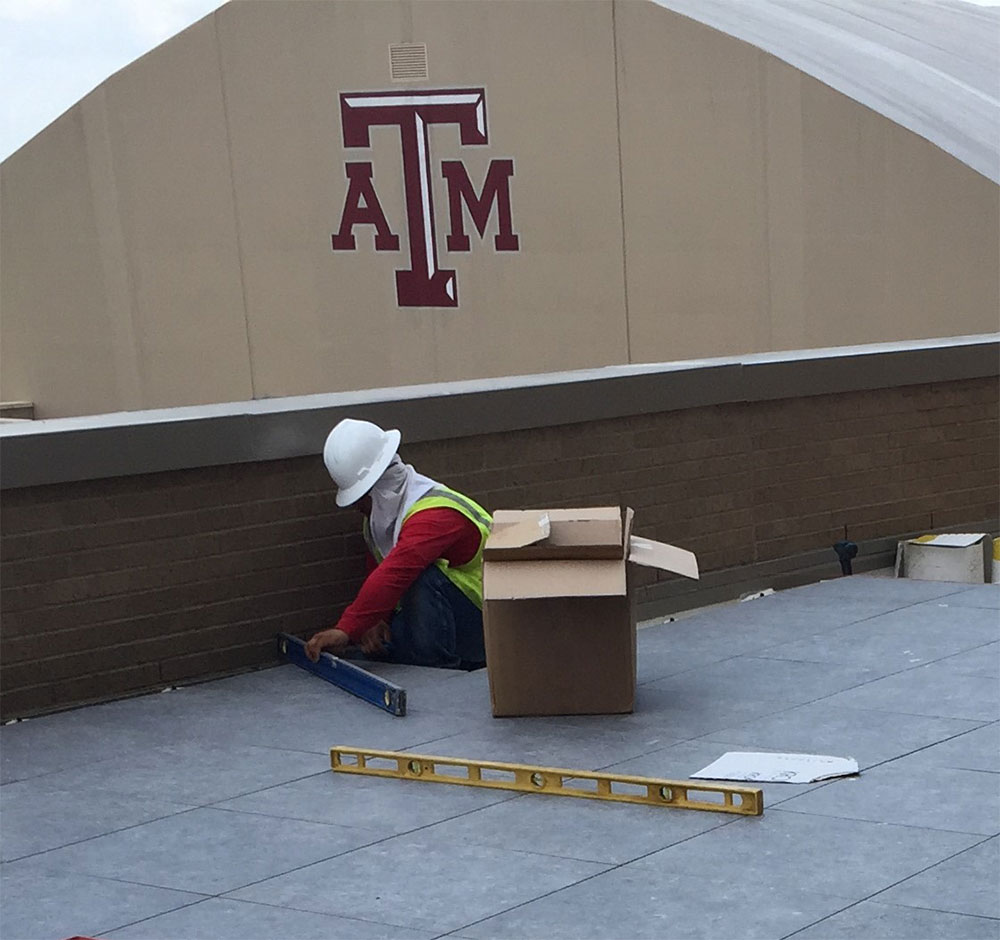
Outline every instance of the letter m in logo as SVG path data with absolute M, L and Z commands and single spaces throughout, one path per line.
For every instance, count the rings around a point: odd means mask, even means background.
M 463 161 L 442 161 L 442 173 L 447 182 L 451 230 L 447 240 L 448 251 L 470 251 L 470 241 L 464 230 L 462 207 L 464 201 L 480 237 L 484 237 L 492 208 L 496 206 L 498 218 L 498 233 L 493 240 L 496 251 L 519 251 L 519 238 L 512 230 L 509 179 L 513 174 L 513 160 L 491 160 L 481 194 L 477 196 Z

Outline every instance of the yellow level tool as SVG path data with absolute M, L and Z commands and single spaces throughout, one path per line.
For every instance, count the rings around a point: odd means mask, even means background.
M 334 772 L 359 774 L 525 792 L 538 792 L 556 795 L 746 815 L 763 815 L 763 797 L 761 789 L 695 781 L 677 781 L 645 777 L 488 761 L 471 760 L 392 751 L 339 746 L 331 748 L 331 767 Z

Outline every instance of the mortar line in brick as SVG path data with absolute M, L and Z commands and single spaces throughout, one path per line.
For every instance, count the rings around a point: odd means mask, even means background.
M 184 581 L 131 591 L 126 590 L 94 597 L 57 601 L 32 607 L 6 609 L 4 613 L 24 615 L 31 613 L 40 613 L 68 607 L 95 605 L 148 597 L 156 594 L 176 591 L 189 592 L 211 585 L 217 585 L 219 581 L 218 575 L 194 580 Z M 321 572 L 330 568 L 331 560 L 322 559 L 304 564 L 294 562 L 278 567 L 267 569 L 266 574 L 271 580 L 279 580 L 283 574 L 294 572 Z M 358 578 L 342 577 L 334 581 L 333 576 L 288 587 L 283 590 L 303 590 L 312 587 L 331 586 L 335 584 L 360 584 L 364 574 L 359 572 Z M 257 579 L 263 577 L 260 571 L 250 570 L 232 575 L 226 580 L 233 582 L 243 579 Z M 236 594 L 227 594 L 227 600 L 262 597 L 269 593 L 281 593 L 280 589 L 275 592 Z M 189 605 L 193 608 L 207 606 L 201 603 Z
M 188 532 L 177 532 L 144 538 L 137 537 L 130 541 L 114 541 L 98 546 L 97 551 L 125 549 L 133 545 L 151 546 L 161 542 L 196 537 L 234 537 L 265 532 L 269 529 L 298 522 L 317 524 L 324 520 L 320 517 L 305 517 L 301 519 L 285 520 L 280 522 L 264 523 L 241 527 L 219 528 Z M 7 557 L 7 561 L 22 561 L 52 559 L 75 555 L 80 548 L 68 548 L 63 551 L 44 554 L 34 554 L 13 559 Z M 335 538 L 349 537 L 358 534 L 352 531 L 342 531 L 334 530 L 328 535 L 316 536 L 316 538 L 330 537 Z M 140 526 L 134 526 L 137 532 L 147 531 Z M 38 538 L 32 534 L 18 538 Z M 80 529 L 93 529 L 93 526 L 85 526 Z
M 322 514 L 310 513 L 300 516 L 278 516 L 284 520 L 303 519 L 326 516 L 336 518 L 340 515 L 333 507 L 333 493 L 328 494 L 291 494 L 285 497 L 267 500 L 261 499 L 245 499 L 239 502 L 227 503 L 214 503 L 195 508 L 146 515 L 138 514 L 123 516 L 110 516 L 98 522 L 91 521 L 14 533 L 14 537 L 27 534 L 36 535 L 55 534 L 88 530 L 99 524 L 116 525 L 126 524 L 130 522 L 152 524 L 164 519 L 191 518 L 210 512 L 221 513 L 231 510 L 235 512 L 249 506 L 260 507 L 276 506 L 281 503 L 293 504 L 311 495 L 328 495 L 331 506 L 330 511 Z
M 115 575 L 135 572 L 160 570 L 166 566 L 187 565 L 215 560 L 232 559 L 258 553 L 269 553 L 300 549 L 304 546 L 319 545 L 332 539 L 347 538 L 351 536 L 334 535 L 313 537 L 295 541 L 271 544 L 247 549 L 191 555 L 153 564 L 141 564 L 112 567 L 57 579 L 40 578 L 36 581 L 17 583 L 14 587 L 18 589 L 32 587 L 44 584 L 61 583 L 72 581 L 87 581 L 103 575 Z M 328 562 L 350 560 L 361 556 L 361 552 L 346 554 L 329 554 L 324 560 Z M 12 565 L 41 564 L 47 559 L 56 556 L 38 556 L 8 563 Z M 108 551 L 119 551 L 121 545 L 107 546 Z M 246 569 L 244 573 L 249 574 L 258 569 Z M 215 537 L 215 532 L 206 534 L 206 538 Z M 182 542 L 184 537 L 172 537 Z M 267 571 L 281 570 L 269 567 Z M 312 563 L 319 563 L 321 559 L 315 559 Z M 10 584 L 10 573 L 6 578 Z M 290 568 L 296 565 L 284 566 Z
M 291 597 L 299 593 L 318 588 L 327 588 L 333 583 L 347 583 L 323 581 L 315 583 L 297 586 L 296 588 L 230 597 L 208 603 L 191 604 L 171 609 L 171 616 L 181 616 L 186 612 L 201 611 L 242 601 L 251 601 L 258 603 L 266 599 L 287 596 Z M 115 624 L 138 621 L 155 618 L 164 615 L 158 611 L 98 621 L 102 627 L 111 626 Z M 142 596 L 155 593 L 155 591 L 146 591 L 136 595 L 122 595 L 111 600 L 120 600 L 126 596 Z M 69 629 L 86 625 L 97 626 L 96 622 L 89 624 L 81 624 L 77 622 Z M 38 613 L 42 608 L 31 611 L 16 612 L 20 614 Z M 71 605 L 54 605 L 57 610 Z M 31 635 L 43 635 L 45 631 L 39 631 Z M 360 579 L 356 582 L 351 582 L 356 585 L 360 583 Z

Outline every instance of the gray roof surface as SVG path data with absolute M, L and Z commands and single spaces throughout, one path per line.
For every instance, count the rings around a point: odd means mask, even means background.
M 984 7 L 957 0 L 653 0 L 661 5 L 757 46 L 925 138 L 993 181 L 1000 182 L 1000 7 Z
M 493 720 L 485 674 L 373 665 L 407 688 L 409 714 L 397 719 L 291 665 L 17 723 L 2 728 L 2 926 L 3 940 L 57 940 L 72 936 L 228 940 L 397 937 L 746 938 L 1000 937 L 1000 682 L 1000 586 L 899 580 L 858 575 L 691 613 L 672 623 L 654 623 L 639 632 L 637 708 L 633 715 Z M 327 748 L 336 744 L 683 779 L 728 750 L 777 750 L 856 757 L 861 776 L 808 785 L 764 784 L 765 814 L 750 817 L 331 774 Z

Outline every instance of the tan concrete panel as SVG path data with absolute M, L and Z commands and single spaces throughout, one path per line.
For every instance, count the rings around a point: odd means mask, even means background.
M 82 108 L 78 104 L 4 162 L 0 182 L 0 244 L 2 248 L 0 296 L 0 399 L 35 401 L 37 418 L 114 410 L 118 399 L 111 335 L 105 313 L 106 295 L 86 153 Z
M 986 332 L 1000 330 L 1000 187 L 948 154 L 897 125 L 890 125 L 887 153 L 893 172 L 889 182 L 887 224 L 897 236 L 890 240 L 887 254 L 888 276 L 894 309 L 888 312 L 893 319 L 904 318 L 909 322 L 913 338 Z
M 764 319 L 766 330 L 760 337 L 762 350 L 807 348 L 809 328 L 804 293 L 804 183 L 801 84 L 804 76 L 796 69 L 768 55 L 762 58 L 763 75 L 761 88 L 765 127 L 764 163 L 766 176 L 767 263 L 769 286 L 770 312 Z
M 928 141 L 785 64 L 767 56 L 765 66 L 766 165 L 768 176 L 768 234 L 773 349 L 791 349 L 991 332 L 998 328 L 999 189 L 989 181 Z
M 359 3 L 330 1 L 235 5 L 220 10 L 219 25 L 233 156 L 256 392 L 260 397 L 611 364 L 626 360 L 611 8 L 609 2 Z M 410 266 L 398 129 L 373 128 L 370 149 L 343 147 L 338 94 L 347 92 L 485 87 L 489 145 L 462 148 L 455 126 L 433 126 L 429 133 L 439 266 L 457 271 L 459 308 L 399 308 L 393 270 Z M 513 228 L 521 240 L 520 252 L 494 252 L 495 211 L 481 240 L 465 213 L 470 252 L 447 251 L 448 201 L 440 161 L 462 159 L 478 192 L 491 159 L 514 160 L 511 188 Z M 400 244 L 399 252 L 375 252 L 371 226 L 356 226 L 357 251 L 331 251 L 330 235 L 338 229 L 347 190 L 344 162 L 371 160 L 378 199 Z M 429 78 L 419 82 L 391 82 L 388 45 L 409 41 L 428 44 Z
M 647 2 L 618 2 L 616 11 L 630 342 L 633 362 L 665 360 L 766 349 L 769 340 L 765 176 L 762 156 L 761 53 L 751 47 Z
M 803 285 L 806 326 L 805 346 L 818 346 L 977 333 L 997 330 L 998 232 L 997 187 L 932 144 L 818 82 L 801 77 L 804 229 Z
M 99 411 L 143 409 L 148 400 L 144 392 L 144 365 L 141 350 L 137 342 L 134 319 L 136 305 L 125 237 L 122 227 L 119 195 L 115 176 L 108 116 L 103 87 L 99 88 L 80 103 L 86 146 L 86 156 L 104 288 L 103 318 L 112 353 L 115 382 L 115 401 Z
M 893 305 L 887 272 L 890 232 L 888 228 L 889 186 L 893 171 L 887 155 L 889 122 L 846 98 L 802 76 L 801 81 L 802 100 L 801 115 L 803 151 L 804 260 L 803 279 L 807 345 L 833 345 L 912 336 L 906 318 L 893 325 L 888 322 Z
M 248 353 L 226 126 L 214 24 L 210 16 L 115 75 L 103 86 L 118 216 L 130 283 L 130 327 L 121 334 L 130 334 L 138 355 L 143 406 L 156 407 L 253 398 Z

